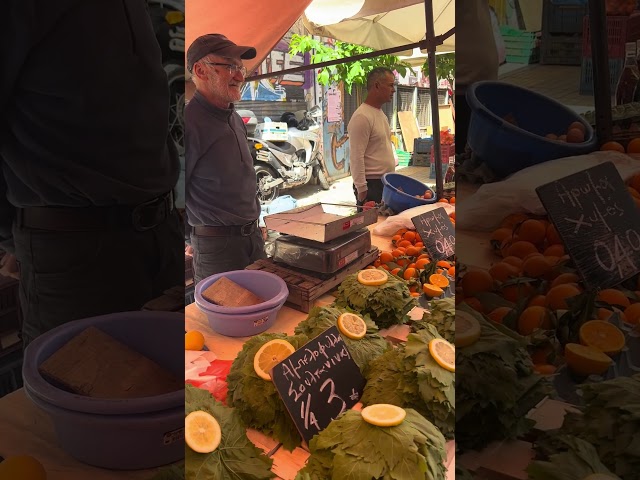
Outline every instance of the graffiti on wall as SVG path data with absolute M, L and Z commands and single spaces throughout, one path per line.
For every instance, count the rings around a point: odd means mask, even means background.
M 348 160 L 349 152 L 347 140 L 348 136 L 345 132 L 345 124 L 342 117 L 342 112 L 343 106 L 341 101 L 340 104 L 341 114 L 336 121 L 328 121 L 334 117 L 330 110 L 337 107 L 329 101 L 331 95 L 335 95 L 335 90 L 325 90 L 323 97 L 323 117 L 324 121 L 323 128 L 323 141 L 325 164 L 327 171 L 329 177 L 333 179 L 341 178 L 349 175 L 349 164 Z M 340 89 L 340 98 L 342 98 L 343 93 Z
M 286 101 L 293 97 L 304 98 L 304 89 L 311 87 L 313 80 L 312 71 L 307 71 L 276 76 L 256 81 L 244 83 L 241 100 L 280 101 Z M 263 61 L 255 73 L 259 75 L 298 67 L 310 64 L 310 57 L 309 53 L 293 55 L 288 54 L 291 35 L 290 31 L 280 41 L 273 50 Z

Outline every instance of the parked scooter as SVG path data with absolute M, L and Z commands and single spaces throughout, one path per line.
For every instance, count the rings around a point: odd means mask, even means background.
M 330 186 L 320 150 L 320 128 L 315 119 L 322 116 L 322 111 L 320 107 L 316 106 L 308 111 L 300 111 L 295 113 L 287 112 L 282 115 L 280 121 L 287 123 L 287 141 L 272 141 L 262 138 L 267 123 L 257 124 L 253 137 L 248 138 L 250 148 L 252 152 L 256 176 L 258 195 L 262 203 L 270 201 L 278 197 L 280 190 L 305 185 L 316 178 L 323 189 L 327 190 Z

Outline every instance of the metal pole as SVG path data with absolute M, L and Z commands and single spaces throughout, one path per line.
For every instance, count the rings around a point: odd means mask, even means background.
M 589 0 L 589 18 L 594 85 L 594 103 L 596 118 L 596 134 L 600 144 L 612 139 L 612 123 L 610 78 L 608 54 L 608 45 L 605 2 L 601 0 Z
M 436 178 L 436 192 L 437 198 L 442 198 L 444 193 L 441 155 L 440 140 L 440 128 L 438 102 L 438 96 L 436 66 L 436 46 L 434 32 L 434 24 L 432 0 L 425 0 L 425 15 L 426 35 L 428 54 L 430 97 L 432 112 L 433 144 L 434 148 L 434 162 Z

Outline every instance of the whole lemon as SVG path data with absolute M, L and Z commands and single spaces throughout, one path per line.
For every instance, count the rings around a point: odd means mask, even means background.
M 42 464 L 36 459 L 29 455 L 17 455 L 5 459 L 0 465 L 0 480 L 46 480 L 47 476 L 46 472 Z
M 205 342 L 204 337 L 202 333 L 198 331 L 193 330 L 185 333 L 185 350 L 193 350 L 200 351 L 204 348 Z

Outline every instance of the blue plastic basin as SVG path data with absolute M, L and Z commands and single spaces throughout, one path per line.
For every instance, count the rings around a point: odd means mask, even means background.
M 39 365 L 75 336 L 90 326 L 94 326 L 170 371 L 180 378 L 184 377 L 184 369 L 182 337 L 184 333 L 184 314 L 165 312 L 124 312 L 69 322 L 38 337 L 25 350 L 23 372 L 25 393 L 35 404 L 50 415 L 61 448 L 81 462 L 99 467 L 121 470 L 131 470 L 151 468 L 175 462 L 184 459 L 184 390 L 151 397 L 131 399 L 107 399 L 93 398 L 64 391 L 49 383 L 38 371 Z
M 597 140 L 592 126 L 579 115 L 567 107 L 545 96 L 520 87 L 502 82 L 485 81 L 476 83 L 470 86 L 466 93 L 466 98 L 472 111 L 468 134 L 468 143 L 475 154 L 499 176 L 506 176 L 522 169 L 554 159 L 589 153 L 597 149 Z M 566 134 L 569 125 L 577 120 L 585 126 L 585 141 L 581 143 L 569 143 L 548 139 L 544 136 L 552 132 L 557 135 Z M 515 118 L 518 126 L 513 125 L 503 119 L 510 114 Z
M 393 173 L 387 173 L 382 176 L 383 189 L 382 200 L 386 206 L 390 207 L 394 212 L 398 213 L 408 209 L 423 205 L 431 204 L 437 201 L 436 192 L 423 183 L 410 177 L 401 174 Z M 415 195 L 423 195 L 427 190 L 431 191 L 434 196 L 430 199 L 415 198 Z
M 274 274 L 258 270 L 238 270 L 213 275 L 202 280 L 196 285 L 195 294 L 195 304 L 205 315 L 212 329 L 222 335 L 234 337 L 243 337 L 256 335 L 265 331 L 272 326 L 276 319 L 278 312 L 287 299 L 289 294 L 287 286 L 283 279 Z M 223 276 L 248 290 L 264 300 L 262 303 L 250 306 L 240 307 L 226 307 L 214 304 L 203 298 L 202 292 Z

